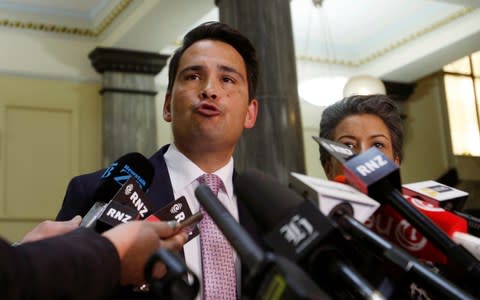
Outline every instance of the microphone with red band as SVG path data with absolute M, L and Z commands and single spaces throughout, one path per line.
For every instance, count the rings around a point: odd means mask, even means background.
M 453 241 L 437 226 L 429 219 L 410 204 L 399 191 L 401 187 L 400 182 L 400 175 L 398 166 L 384 155 L 378 148 L 372 147 L 367 151 L 355 156 L 347 161 L 342 161 L 343 170 L 348 182 L 381 203 L 388 203 L 404 217 L 430 241 L 448 257 L 448 267 L 457 274 L 457 277 L 467 284 L 470 289 L 475 290 L 475 294 L 480 294 L 480 289 L 477 284 L 480 279 L 480 262 L 464 248 Z M 332 155 L 335 153 L 337 148 L 341 148 L 350 149 L 345 145 L 317 137 L 313 138 Z M 335 145 L 335 150 L 331 145 Z
M 466 200 L 469 195 L 468 193 L 432 180 L 412 183 L 402 185 L 403 193 L 419 199 L 425 200 L 435 206 L 439 206 L 465 219 L 468 225 L 468 233 L 477 237 L 480 237 L 480 219 L 465 212 L 461 211 Z
M 458 190 L 431 180 L 403 185 L 403 190 L 413 197 L 407 199 L 444 230 L 452 239 L 452 240 L 466 248 L 470 253 L 478 259 L 480 259 L 480 238 L 474 235 L 478 233 L 479 220 L 472 216 L 455 210 L 462 207 L 469 193 Z
M 405 218 L 389 205 L 385 204 L 365 222 L 366 226 L 375 232 L 387 238 L 413 255 L 418 258 L 436 263 L 447 264 L 448 259 L 442 252 L 425 238 L 422 233 L 418 232 Z M 480 256 L 480 239 L 468 234 L 468 221 L 456 214 L 439 207 L 438 203 L 431 201 L 423 201 L 415 197 L 415 193 L 410 190 L 409 194 L 414 197 L 405 196 L 405 199 L 431 220 L 440 228 L 455 242 L 463 246 L 474 256 L 478 259 Z M 342 175 L 337 175 L 334 180 L 343 183 L 347 182 L 346 177 Z M 451 204 L 450 199 L 445 199 Z
M 335 178 L 338 182 L 331 182 L 327 184 L 324 180 L 294 173 L 290 175 L 290 186 L 299 194 L 319 204 L 320 211 L 334 219 L 343 231 L 354 239 L 350 240 L 361 246 L 363 251 L 368 251 L 378 256 L 404 271 L 412 282 L 420 283 L 434 294 L 444 297 L 456 299 L 460 298 L 465 299 L 472 297 L 453 285 L 447 280 L 432 272 L 417 260 L 374 233 L 361 223 L 374 213 L 379 204 L 371 206 L 372 199 L 361 193 L 364 197 L 358 197 L 359 191 L 346 185 L 346 178 L 342 175 Z M 380 211 L 387 207 L 402 220 L 404 219 L 388 205 L 380 207 Z M 390 271 L 389 275 L 398 273 L 398 269 L 392 269 L 388 265 L 385 269 Z M 383 280 L 382 285 L 387 286 L 386 291 L 390 291 L 388 281 Z M 378 278 L 378 272 L 374 272 L 368 275 Z M 405 291 L 401 287 L 397 287 L 399 292 Z M 348 249 L 354 246 L 349 244 Z

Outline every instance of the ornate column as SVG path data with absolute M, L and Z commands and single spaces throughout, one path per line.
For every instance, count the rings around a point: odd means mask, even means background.
M 305 173 L 303 138 L 297 86 L 296 68 L 289 0 L 215 0 L 220 12 L 220 21 L 228 24 L 236 28 L 250 39 L 256 48 L 260 67 L 259 84 L 256 97 L 259 101 L 259 114 L 256 126 L 251 130 L 246 131 L 237 147 L 235 155 L 235 164 L 237 169 L 241 171 L 251 167 L 257 168 L 276 177 L 281 181 L 287 183 L 289 171 Z
M 103 83 L 100 92 L 103 97 L 102 107 L 103 121 L 103 156 L 102 160 L 104 165 L 111 163 L 121 156 L 129 152 L 139 152 L 148 157 L 157 150 L 156 131 L 155 89 L 154 78 L 165 66 L 168 56 L 155 53 L 122 49 L 97 47 L 88 55 L 96 71 L 103 74 Z

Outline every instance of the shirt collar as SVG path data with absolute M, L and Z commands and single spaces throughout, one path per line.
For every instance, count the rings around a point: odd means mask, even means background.
M 164 155 L 165 162 L 167 166 L 172 184 L 172 188 L 174 192 L 183 190 L 188 186 L 195 182 L 197 178 L 206 173 L 176 148 L 176 146 L 172 143 Z M 234 166 L 233 158 L 231 156 L 227 164 L 213 173 L 221 178 L 226 190 L 227 196 L 231 199 L 233 196 L 233 180 L 232 182 Z

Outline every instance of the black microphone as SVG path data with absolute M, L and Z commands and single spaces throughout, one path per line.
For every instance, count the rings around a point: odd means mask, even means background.
M 457 274 L 457 278 L 462 276 L 463 283 L 468 283 L 470 290 L 474 290 L 476 295 L 480 294 L 480 290 L 477 283 L 480 279 L 480 265 L 477 259 L 463 247 L 457 244 L 453 241 L 439 228 L 429 219 L 409 203 L 400 192 L 401 188 L 399 167 L 387 157 L 377 147 L 373 147 L 368 150 L 345 161 L 341 161 L 344 173 L 349 183 L 352 184 L 360 190 L 381 203 L 388 203 L 400 213 L 432 243 L 447 255 L 449 269 Z M 313 138 L 330 153 L 338 150 L 324 145 L 333 143 L 337 147 L 349 148 L 345 145 L 317 137 Z
M 480 218 L 471 215 L 461 211 L 455 211 L 457 210 L 451 212 L 463 218 L 467 221 L 468 228 L 468 232 L 473 235 L 480 237 Z
M 241 225 L 237 222 L 213 193 L 208 186 L 201 184 L 196 188 L 195 193 L 197 199 L 217 225 L 235 250 L 242 261 L 247 267 L 249 271 L 247 278 L 242 283 L 242 291 L 244 295 L 253 299 L 330 299 L 330 297 L 324 292 L 296 265 L 287 259 L 280 256 L 276 256 L 271 253 L 266 253 L 258 246 Z
M 160 299 L 195 299 L 198 293 L 200 286 L 198 278 L 187 266 L 184 260 L 166 248 L 160 248 L 150 257 L 145 266 L 145 270 L 144 271 L 146 280 L 149 284 L 149 290 L 151 294 Z M 158 279 L 153 276 L 153 271 L 157 262 L 163 262 L 166 267 L 167 271 L 166 273 L 162 278 Z
M 123 156 L 106 168 L 98 184 L 93 196 L 94 205 L 92 207 L 83 218 L 80 227 L 96 228 L 98 219 L 101 217 L 111 200 L 123 185 L 132 177 L 144 191 L 149 187 L 153 179 L 154 169 L 149 160 L 139 153 L 133 152 Z M 108 228 L 108 226 L 101 226 L 100 223 L 97 231 L 102 232 Z
M 375 290 L 367 280 L 352 267 L 333 245 L 342 244 L 344 240 L 335 223 L 322 214 L 312 202 L 304 199 L 286 186 L 281 185 L 273 178 L 255 170 L 250 170 L 237 177 L 234 183 L 239 200 L 243 202 L 254 217 L 263 233 L 267 244 L 276 252 L 302 265 L 309 275 L 329 293 L 335 298 L 344 297 L 343 293 L 350 293 L 351 297 L 367 299 L 383 299 L 384 297 L 380 292 Z
M 305 200 L 291 190 L 282 185 L 271 178 L 257 171 L 249 171 L 236 178 L 235 185 L 239 197 L 245 204 L 267 232 L 281 219 L 285 220 L 285 216 L 290 216 L 304 207 L 309 208 L 300 213 L 300 218 L 292 217 L 297 219 L 296 224 L 302 217 L 313 224 L 319 220 L 327 219 L 318 209 L 309 204 L 310 200 Z M 442 277 L 432 272 L 420 263 L 416 259 L 371 231 L 362 224 L 350 216 L 351 209 L 341 209 L 337 206 L 332 217 L 338 222 L 341 230 L 360 244 L 366 250 L 381 256 L 403 270 L 429 287 L 434 288 L 439 295 L 454 299 L 473 299 L 473 298 Z M 291 250 L 294 247 L 298 260 L 302 260 L 302 255 L 306 256 L 307 268 L 314 268 L 309 273 L 315 272 L 320 273 L 314 276 L 320 276 L 320 280 L 324 280 L 321 273 L 327 269 L 334 270 L 335 275 L 339 274 L 337 265 L 339 258 L 332 256 L 332 252 L 326 252 L 327 256 L 315 264 L 314 260 L 325 255 L 325 251 L 303 253 L 300 247 L 305 248 L 300 242 L 293 247 L 289 245 Z M 352 248 L 351 244 L 340 244 L 340 247 L 334 247 L 340 240 L 318 241 L 317 248 Z M 359 290 L 355 296 L 362 295 L 379 294 L 372 290 L 368 292 L 368 285 L 364 283 L 359 286 Z M 275 243 L 271 240 L 272 234 L 266 238 L 275 249 L 292 253 L 294 252 L 289 250 L 284 250 L 284 243 Z M 334 281 L 338 278 L 325 271 L 325 276 L 331 276 Z M 304 237 L 305 242 L 312 244 L 308 237 Z M 287 240 L 292 240 L 289 233 L 285 235 Z M 291 229 L 295 232 L 302 232 L 298 229 Z M 331 226 L 327 221 L 325 226 L 321 227 Z M 302 228 L 310 228 L 303 224 Z M 335 284 L 327 280 L 327 284 Z M 348 278 L 346 273 L 343 278 Z M 337 288 L 344 286 L 340 284 Z M 332 245 L 327 245 L 329 241 Z M 285 224 L 285 221 L 279 223 Z

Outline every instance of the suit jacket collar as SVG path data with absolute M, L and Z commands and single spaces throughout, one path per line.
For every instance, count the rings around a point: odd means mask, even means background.
M 169 145 L 168 144 L 164 146 L 151 157 L 150 160 L 154 167 L 155 173 L 153 181 L 150 188 L 146 193 L 152 202 L 154 207 L 153 211 L 157 211 L 165 206 L 170 202 L 174 200 L 174 196 L 171 182 L 167 167 L 165 161 L 163 157 L 164 153 L 168 150 Z

